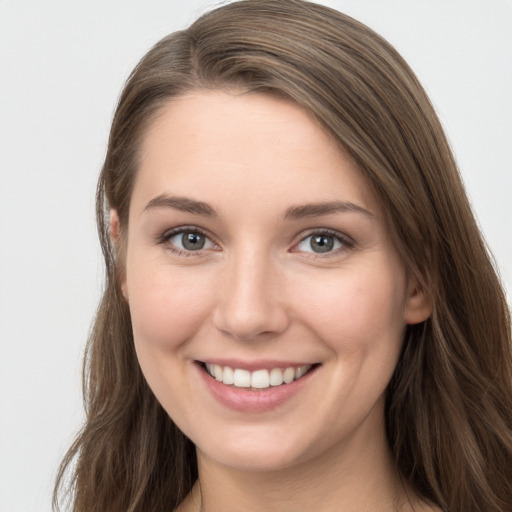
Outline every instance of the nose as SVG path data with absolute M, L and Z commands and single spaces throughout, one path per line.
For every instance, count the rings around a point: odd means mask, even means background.
M 213 317 L 216 328 L 234 338 L 243 341 L 255 340 L 275 336 L 285 331 L 289 324 L 289 316 L 284 299 L 283 277 L 271 260 L 266 254 L 246 253 L 233 258 L 225 267 Z

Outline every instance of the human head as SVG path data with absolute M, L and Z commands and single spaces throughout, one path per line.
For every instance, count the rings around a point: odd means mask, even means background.
M 409 268 L 420 276 L 424 285 L 429 286 L 427 268 L 433 275 L 438 250 L 436 233 L 440 214 L 450 215 L 449 205 L 441 204 L 442 194 L 434 194 L 439 204 L 432 202 L 432 192 L 450 190 L 452 195 L 462 195 L 462 189 L 449 148 L 429 100 L 409 67 L 390 45 L 367 27 L 336 11 L 311 3 L 256 0 L 229 4 L 200 18 L 188 30 L 172 34 L 158 43 L 139 64 L 132 74 L 122 95 L 112 127 L 109 148 L 100 182 L 100 194 L 105 194 L 108 207 L 117 210 L 122 226 L 127 224 L 130 193 L 137 166 L 137 149 L 145 129 L 165 101 L 196 89 L 235 88 L 278 95 L 291 100 L 310 112 L 331 131 L 340 144 L 356 161 L 375 188 L 386 210 L 398 249 Z
M 362 24 L 342 14 L 321 6 L 298 1 L 254 0 L 227 5 L 200 18 L 190 28 L 161 40 L 142 60 L 128 80 L 114 118 L 107 154 L 98 189 L 98 221 L 107 263 L 107 295 L 101 314 L 117 318 L 118 336 L 111 336 L 112 347 L 98 336 L 91 345 L 91 371 L 100 382 L 100 370 L 96 363 L 101 352 L 111 355 L 119 396 L 138 370 L 130 337 L 129 314 L 118 285 L 123 271 L 123 249 L 131 191 L 137 169 L 138 148 L 145 131 L 164 103 L 188 92 L 204 89 L 233 89 L 255 91 L 288 99 L 312 114 L 331 133 L 371 183 L 384 210 L 393 241 L 407 269 L 431 296 L 434 309 L 431 320 L 408 329 L 400 362 L 389 390 L 387 414 L 389 440 L 400 468 L 414 482 L 420 493 L 438 498 L 443 490 L 435 478 L 434 456 L 427 460 L 425 453 L 437 450 L 426 431 L 443 426 L 430 426 L 424 410 L 444 414 L 449 407 L 446 390 L 457 387 L 458 354 L 479 355 L 497 366 L 502 348 L 483 347 L 476 334 L 491 312 L 471 297 L 476 286 L 484 295 L 496 297 L 497 285 L 467 201 L 447 141 L 428 98 L 408 66 L 388 43 Z M 117 248 L 112 248 L 107 219 L 110 208 L 116 210 L 120 220 Z M 483 268 L 483 276 L 476 275 L 471 267 Z M 146 386 L 139 372 L 136 386 Z M 443 436 L 448 443 L 454 428 Z M 406 422 L 416 428 L 405 428 Z M 145 400 L 153 399 L 145 392 Z

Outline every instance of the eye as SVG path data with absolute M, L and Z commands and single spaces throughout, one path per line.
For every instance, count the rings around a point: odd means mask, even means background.
M 342 235 L 335 232 L 332 233 L 324 231 L 313 233 L 301 240 L 294 250 L 303 252 L 321 254 L 336 252 L 344 248 L 348 248 L 352 246 L 352 242 Z
M 215 244 L 210 239 L 210 238 L 200 231 L 195 228 L 180 228 L 166 233 L 162 238 L 161 242 L 167 244 L 173 252 L 182 253 L 187 253 L 196 252 L 207 249 L 216 248 Z

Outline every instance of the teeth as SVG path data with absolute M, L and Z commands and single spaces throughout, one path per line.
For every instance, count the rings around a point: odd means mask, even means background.
M 293 381 L 295 377 L 295 370 L 293 367 L 289 367 L 285 369 L 283 373 L 283 382 L 287 384 Z
M 218 365 L 214 365 L 213 370 L 213 375 L 217 381 L 222 382 L 223 382 L 223 371 L 222 367 Z
M 279 368 L 275 368 L 270 371 L 269 380 L 269 382 L 271 386 L 278 386 L 282 384 L 283 384 L 283 373 L 281 369 Z
M 246 388 L 251 386 L 251 374 L 249 371 L 241 369 L 235 369 L 234 372 L 233 382 L 234 386 L 238 387 L 242 387 Z
M 224 367 L 223 374 L 223 378 L 222 380 L 224 384 L 230 385 L 234 384 L 234 372 L 232 368 L 228 367 Z
M 228 385 L 234 385 L 235 387 L 261 389 L 265 389 L 271 386 L 279 386 L 283 384 L 287 384 L 302 377 L 311 369 L 312 365 L 305 365 L 297 367 L 278 368 L 274 368 L 270 370 L 263 369 L 252 372 L 242 369 L 234 369 L 230 367 L 206 363 L 207 372 L 218 381 Z
M 300 378 L 306 373 L 308 369 L 307 366 L 300 366 L 302 367 L 297 367 L 295 370 L 295 379 L 299 379 Z
M 270 385 L 269 371 L 265 370 L 259 370 L 252 373 L 251 378 L 251 387 L 256 388 L 268 388 Z

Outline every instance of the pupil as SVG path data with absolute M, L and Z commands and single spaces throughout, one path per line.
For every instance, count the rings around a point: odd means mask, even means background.
M 188 250 L 199 250 L 203 248 L 205 244 L 205 238 L 202 234 L 198 233 L 185 233 L 182 237 L 182 243 L 184 248 Z
M 316 252 L 328 252 L 333 249 L 334 243 L 334 238 L 331 236 L 322 235 L 318 235 L 311 238 L 311 245 L 312 249 Z

